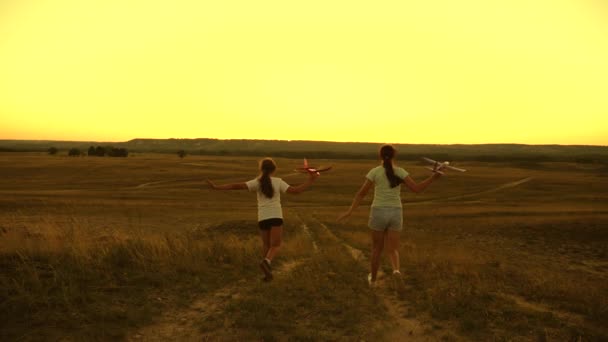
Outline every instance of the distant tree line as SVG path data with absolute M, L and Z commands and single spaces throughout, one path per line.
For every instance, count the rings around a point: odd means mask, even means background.
M 524 162 L 529 163 L 552 162 L 600 163 L 608 164 L 608 156 L 597 154 L 561 155 L 550 155 L 539 153 L 488 154 L 436 153 L 431 152 L 411 153 L 398 153 L 396 157 L 400 160 L 411 161 L 418 161 L 423 157 L 427 157 L 441 161 L 470 161 L 506 163 L 511 162 Z M 274 151 L 268 152 L 252 150 L 204 150 L 202 149 L 188 154 L 220 156 L 242 156 L 261 157 L 270 155 L 274 157 L 291 158 L 328 159 L 378 159 L 377 152 L 348 153 L 331 151 Z
M 102 156 L 119 157 L 128 157 L 129 151 L 125 148 L 121 148 L 98 146 L 90 146 L 87 153 L 86 153 L 75 147 L 69 149 L 67 154 L 71 157 L 78 156 L 86 156 L 84 155 L 93 156 L 97 156 L 104 157 Z M 47 153 L 51 155 L 58 155 L 59 149 L 55 147 L 51 147 L 47 149 Z
M 262 157 L 267 156 L 290 158 L 329 159 L 361 159 L 374 160 L 378 158 L 377 149 L 380 144 L 364 143 L 343 143 L 292 141 L 223 140 L 203 139 L 190 140 L 186 139 L 175 139 L 161 140 L 139 139 L 124 143 L 117 143 L 113 146 L 91 146 L 86 154 L 93 156 L 127 157 L 130 150 L 143 153 L 170 153 L 183 158 L 189 155 L 236 156 Z M 442 161 L 472 161 L 502 163 L 517 162 L 524 166 L 532 166 L 545 162 L 601 163 L 608 165 L 608 146 L 531 145 L 511 144 L 448 145 L 425 145 L 405 144 L 396 146 L 399 152 L 397 156 L 398 160 L 411 161 L 419 160 L 423 156 Z M 75 142 L 57 142 L 60 144 L 50 148 L 48 143 L 9 141 L 0 141 L 0 152 L 46 152 L 52 155 L 71 148 L 82 148 L 83 144 Z M 68 155 L 78 155 L 75 150 Z
M 115 157 L 128 157 L 129 151 L 125 148 L 106 147 L 100 146 L 90 146 L 88 150 L 88 156 L 97 156 L 102 157 L 106 156 Z

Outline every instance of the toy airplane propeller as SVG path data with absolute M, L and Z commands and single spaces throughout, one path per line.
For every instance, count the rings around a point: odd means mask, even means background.
M 322 172 L 328 171 L 332 168 L 331 166 L 327 167 L 320 167 L 320 168 L 309 166 L 308 162 L 306 158 L 304 158 L 304 162 L 303 167 L 296 168 L 294 171 L 301 173 L 315 173 L 318 175 Z
M 447 169 L 455 171 L 463 172 L 467 171 L 464 169 L 458 168 L 448 165 L 451 163 L 447 161 L 443 162 L 438 162 L 428 158 L 424 157 L 422 159 L 427 162 L 434 165 L 432 166 L 434 167 L 426 167 L 433 172 L 438 173 L 443 175 L 445 173 L 441 170 L 443 170 Z

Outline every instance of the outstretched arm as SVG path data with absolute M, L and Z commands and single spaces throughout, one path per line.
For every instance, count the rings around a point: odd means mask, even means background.
M 371 188 L 373 184 L 370 180 L 366 179 L 364 183 L 356 194 L 350 207 L 346 212 L 342 214 L 338 217 L 338 221 L 339 221 L 348 217 L 352 214 L 352 213 L 360 204 Z
M 235 190 L 248 189 L 246 183 L 235 183 L 231 184 L 217 185 L 210 180 L 208 178 L 206 181 L 207 183 L 212 189 L 217 190 Z
M 303 192 L 306 189 L 311 186 L 316 179 L 319 175 L 316 173 L 311 173 L 313 172 L 309 173 L 309 177 L 306 182 L 303 183 L 297 186 L 291 186 L 285 191 L 288 193 L 294 193 L 294 194 Z
M 423 181 L 419 183 L 417 183 L 409 176 L 408 176 L 404 179 L 404 183 L 406 187 L 415 193 L 419 193 L 425 190 L 433 181 L 441 176 L 441 174 L 437 173 L 433 173 L 432 175 Z

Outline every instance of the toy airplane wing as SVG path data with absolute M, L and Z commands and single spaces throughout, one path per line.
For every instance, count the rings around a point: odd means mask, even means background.
M 427 162 L 432 164 L 436 164 L 437 162 L 429 158 L 423 157 L 422 159 Z
M 425 167 L 429 170 L 433 172 L 438 173 L 443 175 L 445 173 L 443 172 L 439 169 L 437 168 L 427 167 Z
M 309 172 L 309 170 L 305 168 L 297 168 L 293 170 L 300 173 L 305 173 Z
M 303 165 L 302 167 L 298 167 L 294 169 L 294 171 L 301 172 L 306 173 L 304 172 L 308 172 L 310 168 L 309 167 L 308 162 L 306 158 L 305 157 L 303 161 Z
M 467 170 L 459 168 L 447 165 L 443 166 L 448 169 L 461 172 L 465 172 Z
M 429 158 L 424 157 L 421 159 L 431 164 L 433 164 L 433 167 L 425 167 L 429 170 L 433 172 L 438 173 L 443 175 L 444 174 L 441 170 L 443 167 L 445 165 Z
M 318 173 L 327 171 L 331 169 L 332 168 L 331 166 L 327 167 L 322 167 L 318 168 L 310 166 L 307 159 L 305 157 L 304 159 L 303 166 L 298 168 L 294 169 L 294 171 L 302 173 Z
M 301 173 L 319 173 L 328 171 L 332 169 L 331 165 L 330 167 L 318 168 L 318 169 L 313 167 L 305 168 L 298 168 L 293 171 L 295 171 Z
M 432 166 L 434 167 L 428 167 L 426 168 L 430 170 L 437 173 L 444 174 L 441 170 L 447 169 L 455 171 L 464 172 L 467 170 L 463 169 L 451 166 L 450 166 L 448 161 L 441 163 L 436 161 L 429 158 L 423 157 L 422 159 L 427 162 L 434 165 Z
M 328 166 L 330 167 L 322 167 L 316 170 L 318 172 L 323 172 L 328 171 L 332 169 L 332 166 Z

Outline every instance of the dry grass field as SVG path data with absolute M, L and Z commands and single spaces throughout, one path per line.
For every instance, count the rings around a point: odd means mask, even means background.
M 276 262 L 275 280 L 269 284 L 261 281 L 255 195 L 244 191 L 211 192 L 202 182 L 208 177 L 220 183 L 250 180 L 257 174 L 257 157 L 211 157 L 138 154 L 125 158 L 67 157 L 33 153 L 0 153 L 0 341 L 60 340 L 194 340 L 224 340 L 487 341 L 608 341 L 608 166 L 597 164 L 551 163 L 461 163 L 469 172 L 445 176 L 420 195 L 403 191 L 405 227 L 400 248 L 403 277 L 396 279 L 382 274 L 377 288 L 369 289 L 366 282 L 370 239 L 366 225 L 371 193 L 357 213 L 346 222 L 336 223 L 336 218 L 349 204 L 375 160 L 313 161 L 334 166 L 333 171 L 323 175 L 307 193 L 283 196 L 286 223 L 283 249 Z M 293 185 L 305 179 L 291 173 L 301 160 L 277 159 L 277 174 Z M 420 164 L 397 162 L 420 181 L 429 174 Z M 387 261 L 382 262 L 385 273 L 390 271 Z

